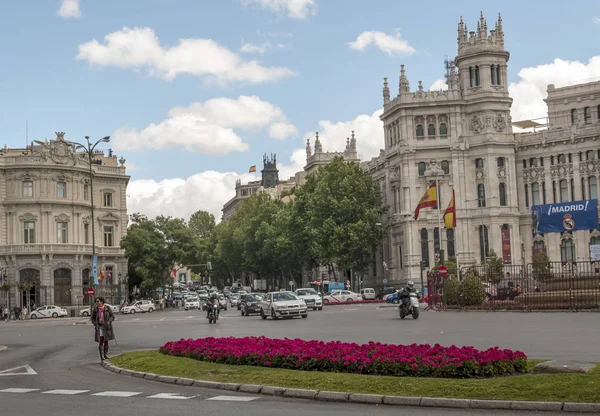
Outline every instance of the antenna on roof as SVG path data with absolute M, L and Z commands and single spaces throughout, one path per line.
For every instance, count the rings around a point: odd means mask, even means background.
M 445 55 L 444 58 L 444 63 L 446 71 L 446 74 L 450 75 L 451 66 L 450 59 L 449 61 L 448 55 Z

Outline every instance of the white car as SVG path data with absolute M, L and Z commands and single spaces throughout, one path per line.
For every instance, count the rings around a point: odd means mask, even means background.
M 87 308 L 80 311 L 80 316 L 85 317 L 89 317 L 90 315 L 90 308 Z M 104 304 L 109 307 L 113 313 L 114 314 L 120 313 L 119 312 L 119 308 L 116 306 L 108 304 Z
M 300 288 L 295 291 L 295 295 L 299 298 L 304 300 L 308 308 L 312 308 L 314 312 L 314 310 L 323 310 L 323 300 L 320 294 L 315 290 L 311 288 Z
M 68 313 L 66 309 L 57 306 L 51 305 L 46 305 L 48 306 L 43 306 L 36 309 L 30 313 L 30 319 L 51 318 L 49 317 L 55 318 L 68 316 Z
M 308 315 L 306 302 L 299 298 L 292 292 L 280 291 L 282 292 L 271 292 L 266 294 L 260 302 L 260 314 L 263 320 L 270 316 L 274 320 L 284 317 L 300 316 L 306 319 Z
M 361 289 L 360 292 L 361 295 L 364 300 L 372 300 L 376 299 L 376 293 L 374 289 L 372 288 L 363 288 L 365 289 Z
M 188 297 L 185 301 L 184 308 L 186 311 L 190 309 L 200 309 L 200 302 L 199 298 L 195 297 Z
M 334 290 L 328 295 L 324 296 L 323 301 L 326 304 L 330 302 L 352 302 L 362 300 L 362 295 L 350 291 L 344 290 Z
M 152 313 L 155 308 L 154 302 L 150 300 L 138 300 L 132 304 L 121 308 L 120 312 L 124 314 L 145 313 L 145 312 Z

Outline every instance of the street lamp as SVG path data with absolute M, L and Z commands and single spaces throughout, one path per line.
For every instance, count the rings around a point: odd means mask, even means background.
M 382 246 L 381 249 L 382 265 L 384 273 L 384 278 L 386 281 L 389 276 L 389 271 L 385 256 L 386 248 L 385 244 L 385 240 L 386 236 L 384 234 L 383 225 L 381 222 L 377 222 L 374 226 L 380 227 L 381 231 Z M 384 286 L 388 285 L 384 282 Z
M 98 144 L 103 143 L 108 143 L 110 140 L 110 135 L 96 141 L 92 146 L 89 136 L 85 136 L 86 142 L 85 144 L 74 142 L 69 142 L 75 146 L 75 151 L 82 150 L 87 155 L 89 164 L 90 185 L 91 205 L 92 242 L 92 277 L 94 280 L 94 287 L 97 277 L 97 261 L 95 249 L 95 229 L 94 206 L 93 174 L 92 167 L 92 163 L 94 151 Z M 89 288 L 93 288 L 92 279 L 89 279 Z M 90 297 L 90 312 L 93 305 L 92 297 Z
M 483 209 L 485 206 L 484 202 L 487 200 L 498 199 L 498 196 L 494 196 L 490 197 L 477 198 L 464 201 L 467 202 L 475 202 L 475 201 L 479 202 L 480 215 L 481 219 L 481 238 L 483 246 L 483 260 L 482 265 L 486 263 L 488 257 L 487 254 L 486 240 L 486 236 L 489 236 L 489 232 L 484 231 Z M 460 275 L 458 271 L 456 273 Z

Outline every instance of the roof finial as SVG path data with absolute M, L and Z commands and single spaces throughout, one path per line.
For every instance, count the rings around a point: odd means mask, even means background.
M 387 77 L 384 78 L 383 96 L 384 104 L 387 104 L 390 100 L 390 91 L 388 85 Z

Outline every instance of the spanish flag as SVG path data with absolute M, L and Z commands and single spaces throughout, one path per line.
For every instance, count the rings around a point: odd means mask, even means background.
M 417 220 L 419 215 L 420 210 L 426 208 L 437 207 L 437 190 L 436 181 L 434 181 L 429 187 L 423 196 L 420 200 L 415 210 L 415 220 Z
M 254 165 L 249 168 L 249 173 L 257 172 L 256 171 L 256 165 Z
M 105 276 L 104 275 L 104 269 L 101 269 L 98 277 L 98 281 L 103 281 Z
M 454 188 L 452 191 L 452 197 L 450 202 L 443 215 L 444 224 L 446 229 L 451 229 L 456 227 L 456 214 L 455 197 Z

